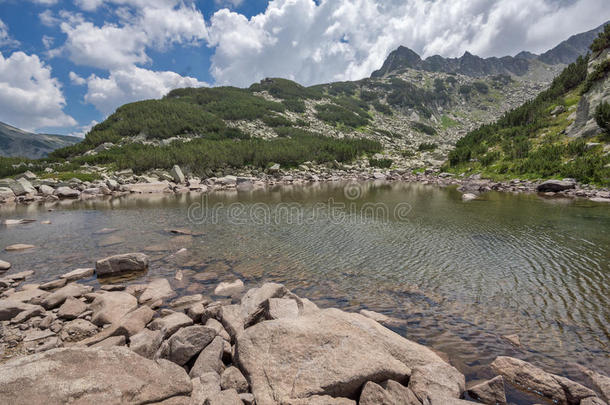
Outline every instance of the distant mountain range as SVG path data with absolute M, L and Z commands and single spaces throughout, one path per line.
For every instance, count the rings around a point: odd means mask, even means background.
M 0 122 L 0 156 L 7 157 L 24 157 L 34 159 L 42 158 L 48 156 L 48 154 L 54 150 L 75 144 L 83 140 L 76 137 L 46 134 L 38 134 L 27 132 L 4 123 Z
M 606 23 L 590 31 L 575 35 L 564 41 L 554 48 L 540 55 L 524 51 L 514 56 L 482 58 L 467 52 L 460 58 L 446 58 L 436 55 L 423 59 L 415 52 L 407 47 L 401 46 L 390 54 L 381 68 L 372 74 L 372 78 L 379 78 L 409 68 L 433 72 L 456 73 L 474 77 L 503 74 L 510 74 L 521 76 L 527 73 L 532 65 L 537 61 L 550 65 L 569 64 L 576 60 L 579 56 L 587 54 L 589 46 L 603 29 Z

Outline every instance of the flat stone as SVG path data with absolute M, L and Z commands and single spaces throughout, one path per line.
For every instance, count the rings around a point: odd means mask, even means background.
M 175 312 L 164 317 L 153 320 L 148 327 L 152 330 L 159 330 L 163 332 L 164 339 L 166 339 L 177 331 L 181 328 L 193 325 L 193 320 L 189 317 L 183 313 Z
M 29 302 L 35 299 L 35 298 L 39 298 L 44 297 L 49 294 L 48 292 L 37 288 L 27 288 L 16 292 L 10 295 L 9 297 L 11 300 L 25 302 Z M 35 301 L 31 303 L 36 303 Z
M 166 300 L 175 296 L 176 294 L 172 288 L 168 280 L 164 278 L 160 278 L 151 281 L 147 287 L 141 295 L 139 299 L 139 304 L 149 304 L 159 300 Z
M 144 306 L 138 308 L 135 310 L 128 313 L 104 329 L 99 333 L 79 343 L 90 346 L 108 338 L 112 336 L 124 336 L 128 338 L 142 331 L 150 321 L 154 315 L 154 311 L 148 307 Z
M 5 276 L 5 279 L 16 281 L 24 280 L 35 273 L 31 270 L 27 270 L 29 271 L 25 271 Z
M 337 398 L 326 395 L 323 396 L 315 395 L 307 398 L 285 400 L 281 405 L 356 405 L 356 402 L 347 398 Z M 403 403 L 399 403 L 399 405 L 403 405 Z
M 25 303 L 19 301 L 15 301 L 8 299 L 0 300 L 0 321 L 7 321 L 17 316 L 22 312 L 34 310 L 38 308 L 38 306 Z
M 506 405 L 507 403 L 505 393 L 504 382 L 502 376 L 497 376 L 492 379 L 475 385 L 468 389 L 468 394 L 475 399 L 485 404 L 492 405 Z
M 67 284 L 67 279 L 63 279 L 59 278 L 61 279 L 54 280 L 41 284 L 39 288 L 46 291 L 51 290 L 57 289 L 63 287 Z
M 128 184 L 124 186 L 126 190 L 132 193 L 146 194 L 150 194 L 165 193 L 170 191 L 170 187 L 169 182 L 165 181 L 160 182 L 144 183 L 132 184 Z
M 9 270 L 11 268 L 11 264 L 8 262 L 1 260 L 0 261 L 0 272 L 3 272 Z
M 111 324 L 117 321 L 125 315 L 138 307 L 137 299 L 132 295 L 125 292 L 110 292 L 100 295 L 95 299 L 91 305 L 91 310 L 93 311 L 92 320 L 93 323 L 99 326 L 107 324 Z
M 57 316 L 62 319 L 68 320 L 72 320 L 77 318 L 77 317 L 88 309 L 88 307 L 85 303 L 78 299 L 72 297 L 68 297 L 64 303 L 60 307 Z
M 19 251 L 31 249 L 36 247 L 35 245 L 25 244 L 14 244 L 9 246 L 8 246 L 4 249 L 7 251 Z
M 452 376 L 460 373 L 429 349 L 406 339 L 362 315 L 346 313 L 337 309 L 324 309 L 310 315 L 261 322 L 246 329 L 237 336 L 235 361 L 249 382 L 258 405 L 274 404 L 284 400 L 304 398 L 315 395 L 352 398 L 357 397 L 362 387 L 367 381 L 382 382 L 388 380 L 407 381 L 413 368 L 439 362 L 438 371 Z
M 54 194 L 55 195 L 61 198 L 77 198 L 80 196 L 81 192 L 77 190 L 73 189 L 69 187 L 57 187 L 59 188 L 55 189 Z
M 587 389 L 572 381 L 568 384 L 563 377 L 555 376 L 529 363 L 519 359 L 503 356 L 499 356 L 491 364 L 492 369 L 514 384 L 531 390 L 537 394 L 555 401 L 560 404 L 568 404 L 568 396 L 577 396 L 583 392 L 587 392 Z
M 54 336 L 56 334 L 51 331 L 45 330 L 47 331 L 34 330 L 30 330 L 32 331 L 28 331 L 23 340 L 24 343 L 41 340 Z
M 44 404 L 51 405 L 63 405 L 69 403 L 92 404 L 128 403 L 135 404 L 145 404 L 158 402 L 181 395 L 190 395 L 193 386 L 185 371 L 180 367 L 164 361 L 155 362 L 144 358 L 123 347 L 97 348 L 70 347 L 19 358 L 0 366 L 0 385 L 4 402 L 16 405 Z
M 96 272 L 99 277 L 111 276 L 128 272 L 143 271 L 147 270 L 149 262 L 148 256 L 142 253 L 129 253 L 127 254 L 117 255 L 105 258 L 96 262 Z
M 70 297 L 78 298 L 92 291 L 93 289 L 92 287 L 79 284 L 75 283 L 71 283 L 51 293 L 44 298 L 41 304 L 46 309 L 52 309 L 57 307 L 64 303 L 67 298 Z
M 201 352 L 215 337 L 216 333 L 213 329 L 203 326 L 196 325 L 183 328 L 174 333 L 167 341 L 163 342 L 159 350 L 160 358 L 167 359 L 181 366 L 185 364 L 192 358 Z
M 69 282 L 74 281 L 85 278 L 92 277 L 94 274 L 95 270 L 92 268 L 79 268 L 67 273 L 60 276 L 60 278 L 65 279 Z

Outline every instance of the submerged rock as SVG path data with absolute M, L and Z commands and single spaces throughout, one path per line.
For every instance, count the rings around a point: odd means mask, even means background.
M 50 405 L 77 404 L 98 404 L 115 403 L 146 404 L 160 401 L 180 395 L 190 395 L 192 384 L 185 371 L 177 365 L 164 361 L 155 362 L 144 358 L 124 347 L 102 348 L 92 348 L 72 347 L 53 350 L 43 353 L 17 359 L 0 366 L 0 389 L 2 400 L 15 405 L 46 404 Z
M 148 256 L 142 253 L 128 253 L 126 254 L 116 255 L 102 259 L 96 262 L 96 272 L 99 277 L 110 276 L 128 272 L 141 271 L 147 270 L 149 262 Z
M 30 249 L 35 248 L 35 245 L 23 244 L 15 244 L 8 246 L 4 249 L 7 251 L 19 251 L 26 250 Z

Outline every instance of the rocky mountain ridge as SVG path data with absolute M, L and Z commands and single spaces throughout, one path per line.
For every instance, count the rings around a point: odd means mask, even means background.
M 537 62 L 549 65 L 566 65 L 572 63 L 580 56 L 586 55 L 589 50 L 589 46 L 603 29 L 606 23 L 588 32 L 575 35 L 562 42 L 554 48 L 540 55 L 536 55 L 530 52 L 522 51 L 512 58 L 511 56 L 482 58 L 466 51 L 461 58 L 446 58 L 436 55 L 423 59 L 415 52 L 407 47 L 401 46 L 390 54 L 381 68 L 372 74 L 371 78 L 379 78 L 389 74 L 398 72 L 407 68 L 435 72 L 456 73 L 476 77 L 491 75 L 507 74 L 521 76 L 525 75 L 532 67 Z

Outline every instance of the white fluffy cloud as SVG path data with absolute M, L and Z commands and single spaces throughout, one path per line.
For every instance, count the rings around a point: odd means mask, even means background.
M 0 120 L 27 130 L 34 130 L 44 127 L 67 127 L 76 125 L 76 121 L 62 111 L 66 103 L 62 92 L 60 83 L 51 76 L 51 69 L 39 60 L 38 55 L 27 55 L 22 52 L 16 52 L 6 59 L 0 51 Z
M 136 67 L 132 67 L 111 72 L 108 78 L 104 78 L 93 75 L 86 79 L 88 88 L 85 101 L 93 105 L 101 112 L 107 115 L 113 112 L 117 107 L 126 103 L 146 99 L 160 98 L 173 89 L 183 87 L 198 87 L 207 86 L 207 84 L 191 77 L 184 77 L 174 72 L 164 71 L 158 72 Z
M 75 64 L 105 69 L 118 69 L 149 62 L 149 58 L 146 52 L 148 48 L 162 50 L 173 44 L 196 44 L 207 37 L 207 29 L 202 13 L 192 5 L 188 5 L 178 0 L 112 0 L 107 2 L 122 6 L 115 10 L 119 23 L 105 23 L 99 26 L 85 20 L 81 15 L 65 14 L 61 17 L 61 30 L 66 34 L 67 39 L 62 49 Z M 105 2 L 98 0 L 81 0 L 77 3 L 86 11 L 93 11 Z M 40 18 L 46 23 L 52 23 L 57 17 L 43 13 Z
M 291 78 L 305 84 L 363 78 L 381 66 L 388 53 L 400 45 L 408 46 L 424 56 L 439 54 L 446 56 L 459 56 L 467 51 L 483 56 L 501 56 L 527 50 L 539 52 L 549 49 L 570 35 L 590 29 L 610 19 L 610 10 L 607 6 L 607 0 L 539 0 L 437 0 L 386 0 L 271 0 L 265 12 L 248 19 L 240 14 L 223 9 L 213 15 L 209 29 L 209 44 L 217 48 L 212 60 L 211 72 L 218 84 L 235 84 L 245 86 L 266 76 L 279 76 Z
M 15 47 L 19 45 L 19 42 L 13 39 L 9 34 L 8 28 L 4 22 L 0 19 L 0 47 Z

